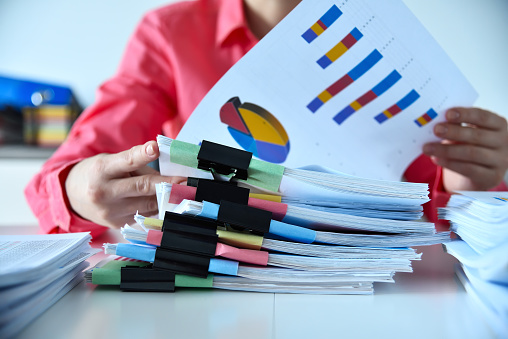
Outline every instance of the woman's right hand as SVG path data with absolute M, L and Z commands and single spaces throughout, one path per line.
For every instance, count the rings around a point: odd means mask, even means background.
M 135 146 L 128 150 L 114 154 L 100 154 L 83 160 L 78 163 L 70 170 L 65 183 L 65 188 L 70 205 L 74 212 L 83 218 L 103 226 L 118 228 L 125 224 L 133 222 L 133 216 L 138 210 L 140 214 L 150 216 L 156 214 L 158 210 L 155 192 L 155 184 L 160 182 L 177 183 L 185 182 L 186 178 L 180 177 L 166 177 L 147 165 L 159 157 L 159 150 L 156 141 L 150 141 L 142 145 Z

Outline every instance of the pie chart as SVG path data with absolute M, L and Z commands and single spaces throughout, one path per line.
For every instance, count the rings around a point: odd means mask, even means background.
M 274 163 L 281 163 L 285 161 L 290 149 L 290 145 L 288 136 L 284 128 L 278 120 L 269 112 L 263 108 L 255 104 L 246 102 L 242 104 L 238 97 L 233 97 L 224 104 L 220 110 L 220 120 L 228 126 L 228 131 L 238 144 L 245 150 L 250 152 L 255 156 L 262 160 Z

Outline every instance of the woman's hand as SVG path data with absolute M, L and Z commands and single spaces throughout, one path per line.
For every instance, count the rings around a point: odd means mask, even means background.
M 65 187 L 70 204 L 73 210 L 83 218 L 104 226 L 115 228 L 121 227 L 126 223 L 132 223 L 134 214 L 138 211 L 144 215 L 154 215 L 158 210 L 155 189 L 155 184 L 160 182 L 177 183 L 184 181 L 182 177 L 163 177 L 155 170 L 146 165 L 160 156 L 156 141 L 150 141 L 142 145 L 135 146 L 128 150 L 114 154 L 100 154 L 83 160 L 75 165 L 70 171 L 65 183 Z
M 506 119 L 491 112 L 477 108 L 452 108 L 446 112 L 446 122 L 437 124 L 434 128 L 435 135 L 443 139 L 441 143 L 431 143 L 424 145 L 424 154 L 429 155 L 436 164 L 443 167 L 443 181 L 445 188 L 449 193 L 458 190 L 475 190 L 480 191 L 492 189 L 502 182 L 508 167 L 508 132 Z

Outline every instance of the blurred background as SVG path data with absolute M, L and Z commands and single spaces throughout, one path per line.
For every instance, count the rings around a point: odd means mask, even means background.
M 24 200 L 23 190 L 29 180 L 54 150 L 62 133 L 55 133 L 55 125 L 49 125 L 48 121 L 59 120 L 58 128 L 65 129 L 82 109 L 93 103 L 96 89 L 102 82 L 114 74 L 128 39 L 145 11 L 176 1 L 172 0 L 107 0 L 70 1 L 58 0 L 0 0 L 0 86 L 3 78 L 28 80 L 53 86 L 51 91 L 42 91 L 31 98 L 32 104 L 45 100 L 53 104 L 50 109 L 45 111 L 30 109 L 23 112 L 25 118 L 35 122 L 32 129 L 24 132 L 24 142 L 32 146 L 7 145 L 0 134 L 0 208 L 3 213 L 0 225 L 33 225 L 36 221 Z M 508 0 L 403 0 L 454 61 L 479 93 L 479 98 L 476 105 L 508 117 Z M 31 133 L 35 129 L 50 131 L 40 140 L 34 140 Z M 4 110 L 0 118 L 7 120 L 13 112 Z

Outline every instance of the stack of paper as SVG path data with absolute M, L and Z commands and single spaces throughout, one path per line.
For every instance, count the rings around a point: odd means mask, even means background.
M 468 292 L 476 302 L 499 337 L 508 337 L 508 192 L 468 192 L 462 191 L 452 196 L 446 208 L 440 209 L 440 218 L 450 220 L 451 228 L 460 238 L 445 245 L 446 251 L 458 259 L 462 265 L 457 268 L 457 274 Z
M 204 150 L 210 145 L 198 146 L 159 136 L 161 173 L 171 175 L 169 167 L 176 161 L 188 170 L 187 176 L 198 173 L 187 181 L 190 186 L 163 183 L 156 186 L 159 205 L 159 218 L 150 218 L 136 214 L 135 219 L 139 227 L 124 226 L 122 233 L 130 243 L 104 244 L 105 252 L 153 264 L 150 269 L 117 269 L 116 275 L 128 271 L 137 283 L 158 270 L 169 271 L 178 276 L 195 276 L 202 279 L 212 279 L 214 288 L 293 293 L 372 293 L 373 282 L 393 282 L 395 272 L 411 272 L 411 260 L 419 260 L 421 256 L 409 247 L 441 243 L 449 240 L 449 232 L 436 233 L 434 224 L 404 217 L 390 219 L 388 214 L 382 214 L 385 206 L 389 212 L 409 213 L 420 210 L 422 203 L 428 201 L 428 185 L 357 178 L 339 173 L 316 171 L 312 169 L 296 170 L 250 158 L 245 173 L 241 175 L 242 167 L 234 169 L 235 174 L 244 176 L 230 181 L 223 181 L 228 175 L 215 172 L 226 166 L 218 160 L 224 153 L 237 152 L 217 144 L 218 159 L 211 160 L 212 168 L 209 172 L 196 170 L 199 162 L 208 156 Z M 174 276 L 164 276 L 164 284 L 178 287 Z M 374 217 L 363 216 L 362 210 L 380 212 Z M 334 203 L 349 204 L 348 208 L 335 210 Z M 132 286 L 132 281 L 121 278 L 119 284 Z M 343 214 L 352 207 L 357 213 Z M 224 157 L 226 162 L 239 158 Z M 94 270 L 89 275 L 93 282 Z M 205 179 L 207 175 L 217 180 Z
M 137 290 L 144 284 L 148 290 L 171 290 L 180 285 L 182 276 L 195 275 L 200 279 L 214 279 L 209 287 L 278 292 L 311 293 L 372 293 L 372 282 L 393 281 L 394 273 L 411 271 L 410 261 L 420 258 L 410 247 L 449 241 L 449 232 L 436 233 L 434 225 L 421 221 L 422 205 L 429 200 L 427 184 L 399 182 L 408 165 L 420 154 L 423 144 L 437 139 L 431 131 L 434 125 L 445 120 L 443 113 L 452 106 L 471 106 L 477 94 L 457 68 L 401 1 L 380 2 L 359 0 L 346 2 L 304 0 L 218 81 L 192 113 L 175 140 L 158 136 L 161 175 L 190 177 L 187 186 L 163 184 L 157 187 L 160 214 L 157 219 L 135 216 L 141 228 L 125 227 L 122 233 L 132 244 L 105 244 L 105 252 L 153 263 L 151 268 L 117 267 L 109 273 L 121 278 L 110 280 L 125 290 Z M 215 143 L 236 148 L 224 153 Z
M 89 233 L 76 233 L 72 234 L 0 236 L 0 338 L 11 337 L 17 333 L 56 302 L 82 280 L 82 271 L 89 265 L 85 260 L 100 250 L 90 248 L 89 243 L 91 239 Z

